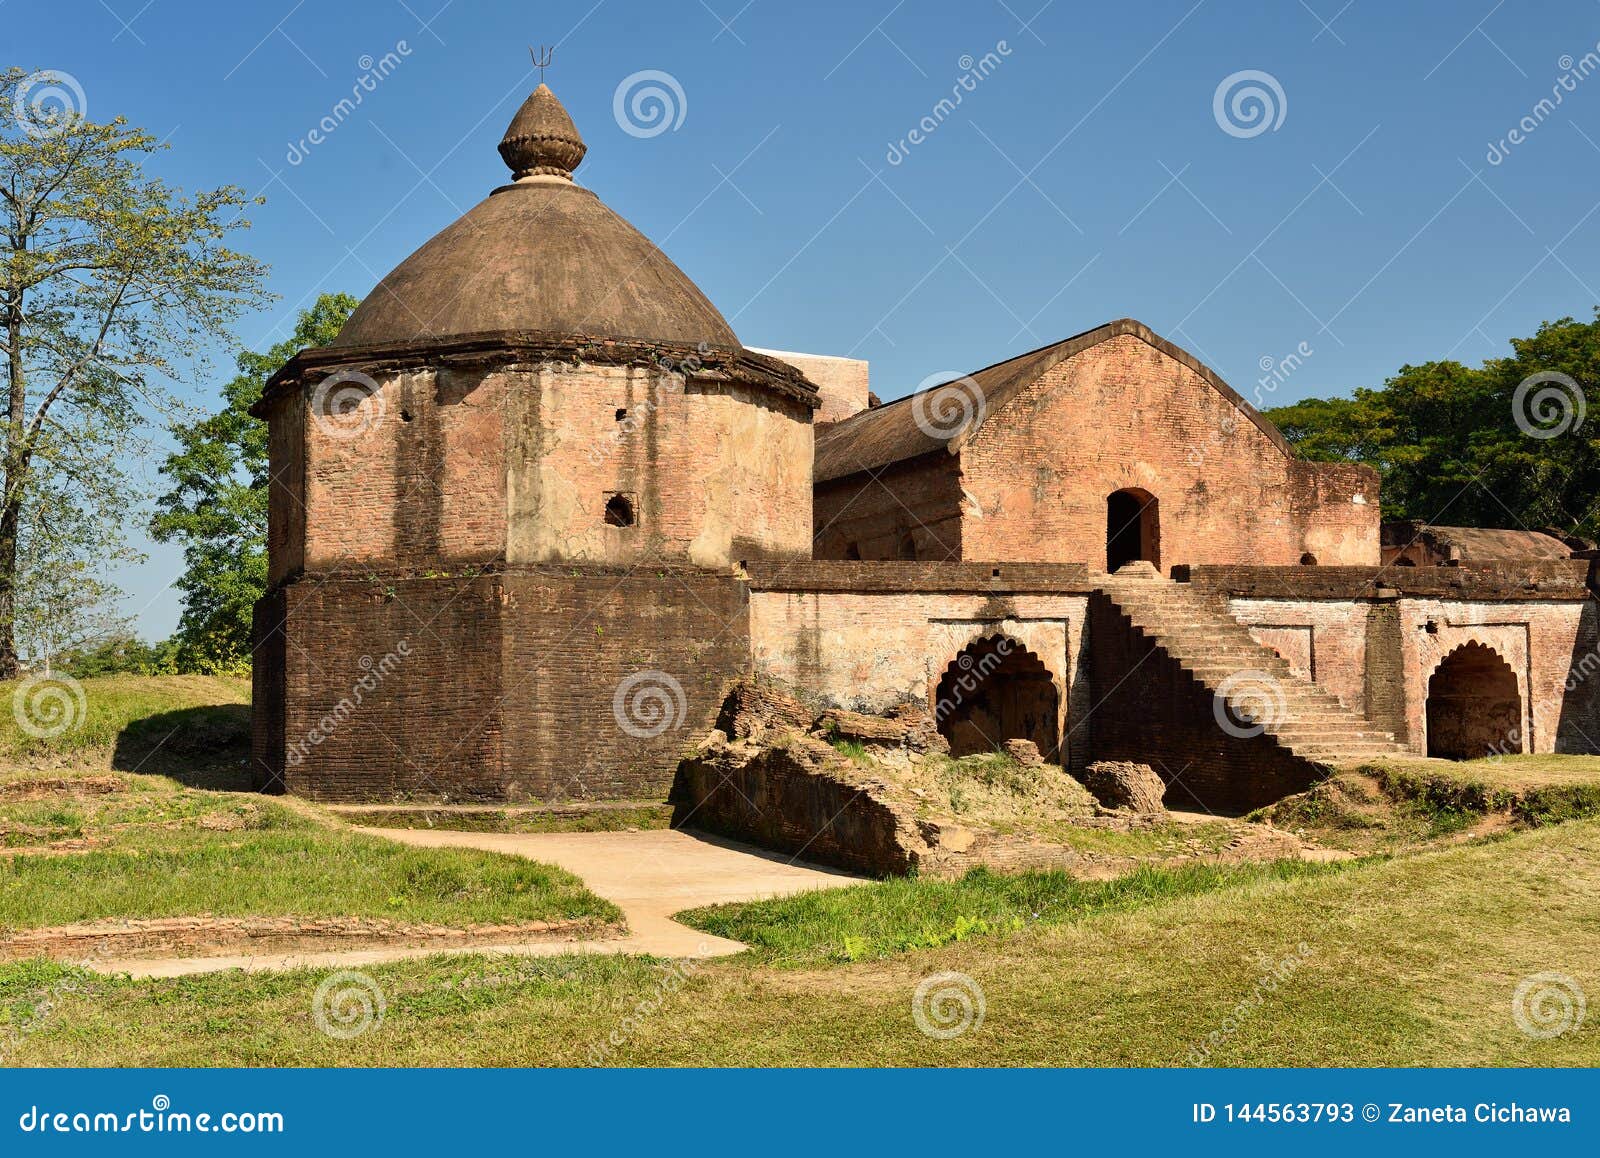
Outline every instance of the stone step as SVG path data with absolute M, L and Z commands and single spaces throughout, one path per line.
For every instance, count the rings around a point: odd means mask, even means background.
M 1127 622 L 1166 654 L 1201 685 L 1222 696 L 1229 680 L 1246 672 L 1260 672 L 1271 684 L 1268 695 L 1277 718 L 1262 727 L 1262 733 L 1297 756 L 1320 763 L 1401 752 L 1392 735 L 1373 728 L 1360 712 L 1350 709 L 1318 685 L 1295 674 L 1283 657 L 1260 643 L 1222 608 L 1162 579 L 1108 579 L 1098 588 Z M 1259 707 L 1262 689 L 1246 684 L 1230 688 L 1224 699 L 1235 709 Z

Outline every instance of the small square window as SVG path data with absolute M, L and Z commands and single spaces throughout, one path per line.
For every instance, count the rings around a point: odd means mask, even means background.
M 636 525 L 637 518 L 634 503 L 630 495 L 615 493 L 608 496 L 605 506 L 604 519 L 606 525 L 616 527 L 631 527 Z

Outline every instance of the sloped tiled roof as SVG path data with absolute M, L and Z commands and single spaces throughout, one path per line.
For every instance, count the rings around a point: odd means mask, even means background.
M 1216 374 L 1188 352 L 1159 336 L 1137 320 L 1124 318 L 976 371 L 969 376 L 981 392 L 984 405 L 980 417 L 950 438 L 939 437 L 917 422 L 917 398 L 925 398 L 948 385 L 935 386 L 856 415 L 817 432 L 814 479 L 821 482 L 906 460 L 941 449 L 958 451 L 985 422 L 992 421 L 1009 401 L 1055 364 L 1117 336 L 1132 335 L 1188 366 L 1263 431 L 1288 458 L 1294 454 L 1280 432 Z

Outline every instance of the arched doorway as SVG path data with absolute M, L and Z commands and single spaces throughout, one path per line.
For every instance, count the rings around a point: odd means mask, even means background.
M 1038 657 L 1008 636 L 992 636 L 970 643 L 947 668 L 938 686 L 934 710 L 939 731 L 950 741 L 952 756 L 992 752 L 1009 739 L 1033 740 L 1046 760 L 1056 761 L 1058 749 L 1058 698 L 1052 675 Z
M 1427 755 L 1458 760 L 1522 751 L 1522 710 L 1516 675 L 1509 665 L 1490 647 L 1474 642 L 1457 647 L 1442 660 L 1429 680 L 1426 707 Z
M 1146 560 L 1160 568 L 1158 500 L 1148 492 L 1134 487 L 1113 492 L 1107 499 L 1106 541 L 1107 547 L 1107 571 L 1114 572 L 1129 561 Z

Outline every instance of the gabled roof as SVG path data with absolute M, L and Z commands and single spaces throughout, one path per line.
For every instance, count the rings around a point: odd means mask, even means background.
M 968 376 L 981 390 L 983 405 L 977 418 L 948 438 L 926 430 L 917 415 L 929 409 L 928 397 L 949 384 L 932 387 L 859 414 L 817 431 L 814 480 L 821 482 L 911 459 L 942 449 L 955 453 L 1031 383 L 1057 363 L 1117 336 L 1132 335 L 1190 368 L 1254 424 L 1289 458 L 1294 453 L 1279 430 L 1202 362 L 1136 320 L 1124 318 L 976 371 Z

